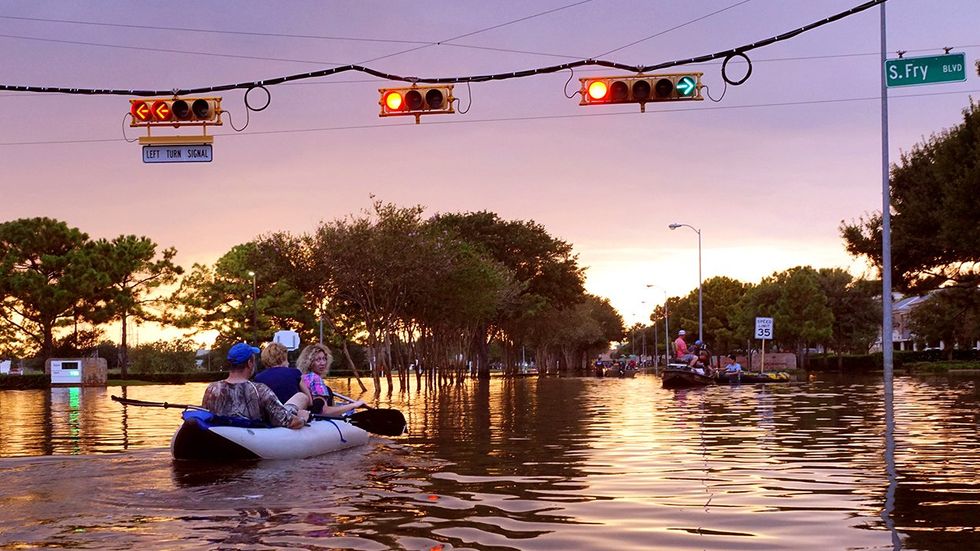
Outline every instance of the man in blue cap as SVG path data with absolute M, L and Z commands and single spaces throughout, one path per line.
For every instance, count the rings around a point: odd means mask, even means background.
M 295 399 L 290 399 L 285 405 L 281 403 L 272 390 L 266 385 L 249 381 L 255 365 L 255 356 L 261 350 L 243 342 L 232 346 L 227 355 L 228 378 L 211 383 L 206 389 L 202 403 L 203 407 L 216 415 L 245 417 L 257 421 L 262 421 L 272 426 L 281 426 L 296 429 L 303 427 L 309 419 L 308 403 L 302 403 L 306 397 L 301 395 Z

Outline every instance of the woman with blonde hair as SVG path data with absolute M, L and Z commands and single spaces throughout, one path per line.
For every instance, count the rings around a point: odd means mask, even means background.
M 303 372 L 302 379 L 303 384 L 310 390 L 312 399 L 311 412 L 319 414 L 334 416 L 341 415 L 366 404 L 361 400 L 338 406 L 334 405 L 332 390 L 326 385 L 323 379 L 328 373 L 333 358 L 329 348 L 322 344 L 312 344 L 303 349 L 297 361 L 297 367 Z
M 286 347 L 279 343 L 273 342 L 265 345 L 261 352 L 261 360 L 265 368 L 255 376 L 255 381 L 266 385 L 271 388 L 282 403 L 299 399 L 296 395 L 300 393 L 305 399 L 305 403 L 308 407 L 312 400 L 312 396 L 308 387 L 302 379 L 302 372 L 298 369 L 289 367 L 288 360 L 288 353 Z

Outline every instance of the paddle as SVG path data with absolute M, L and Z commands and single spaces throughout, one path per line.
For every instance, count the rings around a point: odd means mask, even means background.
M 119 397 L 111 394 L 111 399 L 124 405 L 147 407 L 178 408 L 183 409 L 194 409 L 204 411 L 209 411 L 201 406 L 182 404 L 174 404 L 166 402 L 153 402 Z
M 402 412 L 396 409 L 376 408 L 363 403 L 364 411 L 355 412 L 350 417 L 352 424 L 370 432 L 386 436 L 401 436 L 407 432 L 407 422 Z M 351 398 L 333 391 L 334 396 L 351 403 L 356 401 Z

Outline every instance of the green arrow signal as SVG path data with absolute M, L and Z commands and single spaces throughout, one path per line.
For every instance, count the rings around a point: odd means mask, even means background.
M 689 76 L 684 76 L 677 81 L 676 87 L 680 94 L 686 96 L 692 95 L 692 94 L 696 89 L 696 81 L 693 77 Z

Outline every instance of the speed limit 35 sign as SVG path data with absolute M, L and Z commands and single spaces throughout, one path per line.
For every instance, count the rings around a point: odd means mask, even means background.
M 755 317 L 755 339 L 767 339 L 771 340 L 773 337 L 773 318 L 769 317 Z

